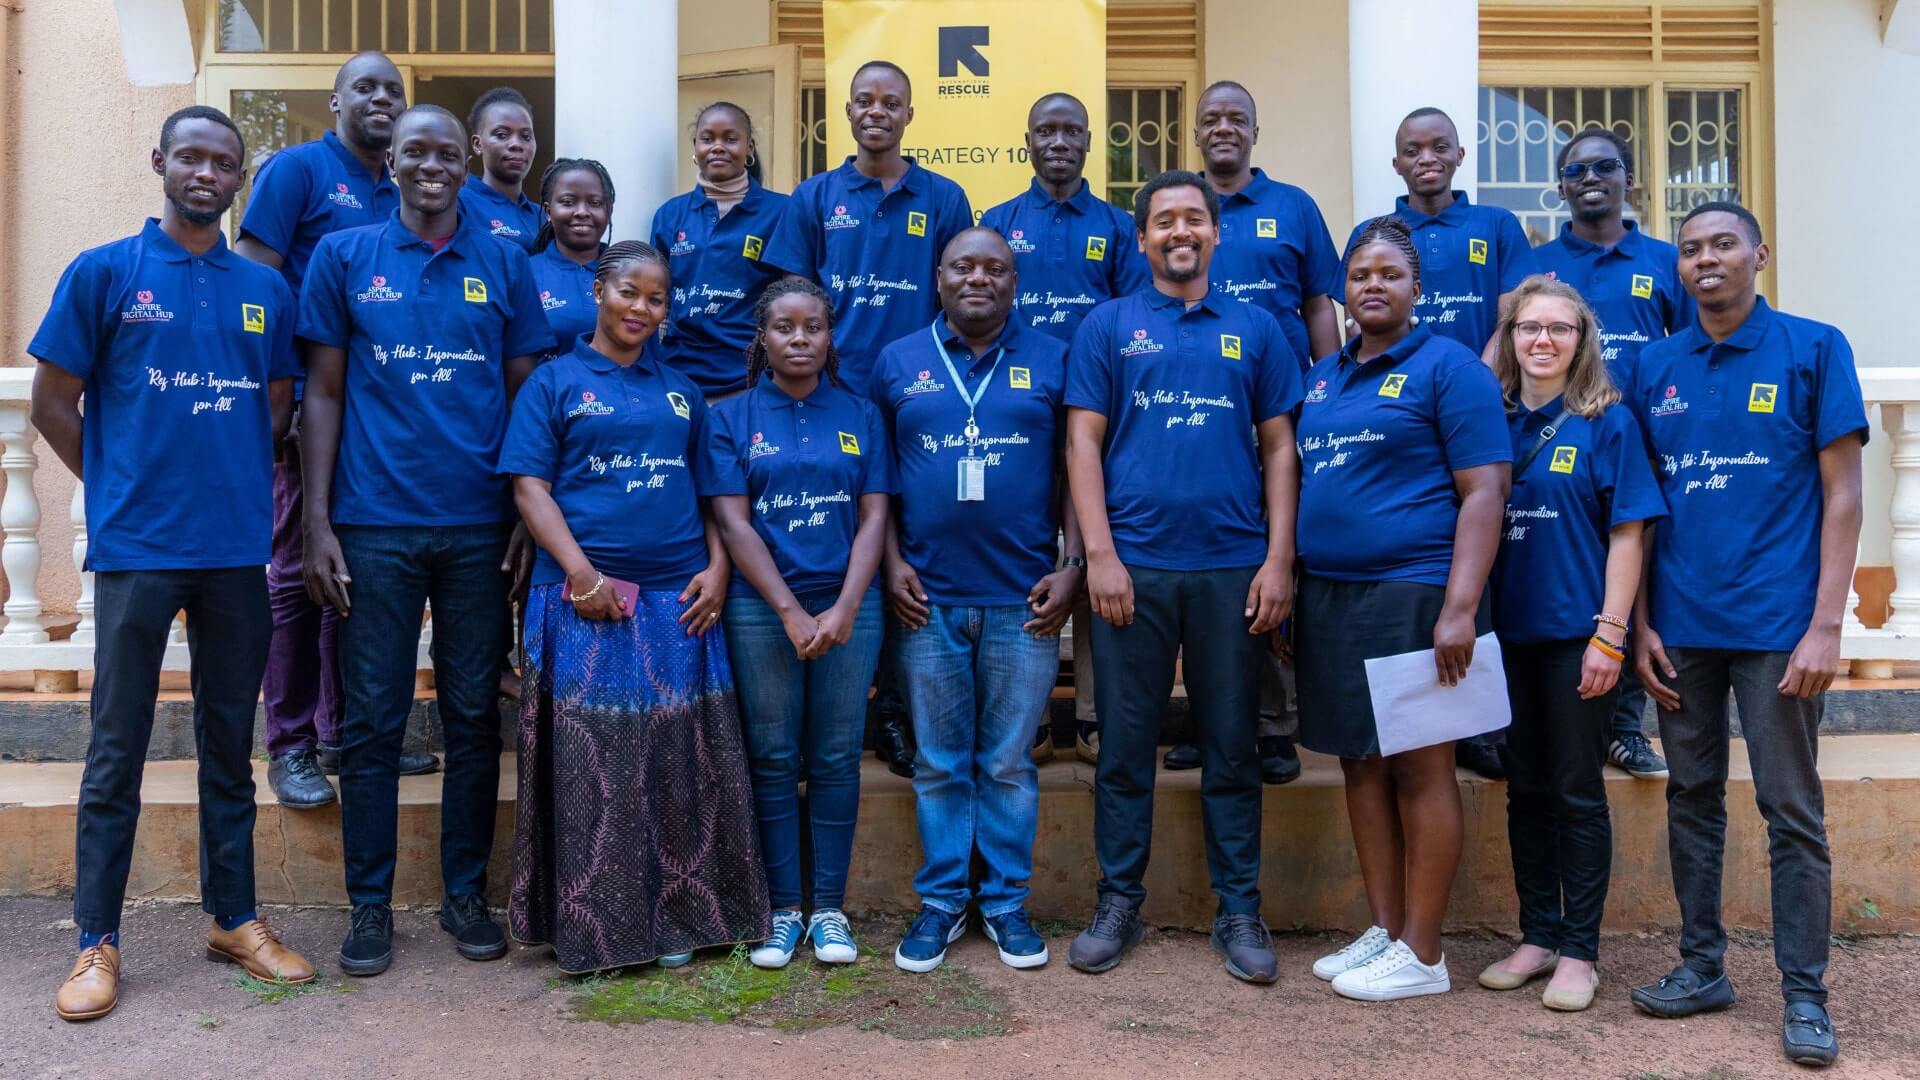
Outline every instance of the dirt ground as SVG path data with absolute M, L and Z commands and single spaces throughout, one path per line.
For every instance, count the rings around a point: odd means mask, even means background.
M 1257 989 L 1226 977 L 1203 935 L 1155 931 L 1117 970 L 1096 978 L 1069 970 L 1063 957 L 1076 927 L 1047 924 L 1054 963 L 1032 973 L 1006 969 L 977 930 L 955 946 L 944 969 L 928 977 L 896 972 L 889 959 L 901 919 L 855 920 L 869 955 L 851 970 L 801 963 L 772 976 L 718 953 L 675 973 L 648 969 L 585 981 L 558 975 L 546 949 L 516 949 L 498 963 L 461 961 L 429 912 L 400 913 L 393 970 L 367 981 L 339 977 L 332 958 L 346 920 L 339 910 L 280 910 L 268 914 L 322 969 L 314 987 L 291 993 L 236 977 L 237 969 L 202 959 L 205 916 L 187 904 L 135 904 L 124 922 L 127 975 L 118 1011 L 90 1024 L 66 1024 L 51 1012 L 51 994 L 69 966 L 73 936 L 64 899 L 0 899 L 0 1077 L 89 1077 L 680 1077 L 916 1076 L 1040 1077 L 1615 1078 L 1619 1080 L 1738 1080 L 1808 1072 L 1784 1062 L 1778 1047 L 1779 998 L 1767 940 L 1736 940 L 1728 961 L 1742 1000 L 1732 1011 L 1687 1022 L 1655 1022 L 1632 1011 L 1625 988 L 1672 965 L 1672 940 L 1659 936 L 1613 936 L 1604 943 L 1601 999 L 1586 1014 L 1554 1015 L 1538 1005 L 1538 988 L 1497 995 L 1478 989 L 1473 976 L 1509 946 L 1498 937 L 1467 935 L 1448 940 L 1453 993 L 1401 1003 L 1359 1004 L 1339 999 L 1307 969 L 1335 938 L 1313 934 L 1280 936 L 1282 983 Z M 1920 937 L 1839 941 L 1829 981 L 1844 1054 L 1831 1077 L 1920 1079 Z

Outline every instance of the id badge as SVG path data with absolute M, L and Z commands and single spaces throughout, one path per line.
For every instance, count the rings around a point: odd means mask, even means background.
M 957 497 L 958 501 L 984 501 L 985 497 L 984 490 L 987 459 L 975 457 L 958 459 L 958 476 Z

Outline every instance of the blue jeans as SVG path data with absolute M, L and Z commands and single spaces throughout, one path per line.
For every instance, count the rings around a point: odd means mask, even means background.
M 991 917 L 1022 907 L 1029 891 L 1038 808 L 1037 772 L 1029 752 L 1058 670 L 1058 638 L 1039 638 L 1021 628 L 1033 615 L 1025 605 L 966 607 L 931 604 L 927 626 L 902 631 L 900 658 L 918 746 L 913 783 L 924 860 L 913 882 L 923 904 L 953 914 L 963 913 L 969 900 L 969 869 L 976 846 L 985 868 L 974 896 L 984 916 Z
M 340 766 L 341 812 L 346 882 L 351 903 L 391 903 L 396 858 L 399 758 L 413 698 L 417 649 L 426 603 L 432 602 L 435 687 L 445 742 L 440 855 L 445 892 L 449 897 L 483 892 L 497 813 L 501 743 L 498 685 L 508 637 L 504 617 L 511 578 L 500 569 L 512 527 L 502 524 L 454 527 L 338 526 L 335 531 L 351 577 L 351 613 L 339 622 L 339 662 L 345 694 Z
M 758 597 L 729 597 L 722 618 L 735 678 L 771 908 L 798 909 L 802 901 L 801 820 L 798 789 L 804 773 L 813 859 L 812 898 L 815 910 L 842 907 L 857 817 L 866 699 L 878 659 L 882 636 L 880 596 L 871 591 L 861 604 L 849 643 L 812 660 L 799 660 L 776 611 Z M 797 595 L 801 607 L 814 616 L 826 611 L 837 600 L 837 590 Z

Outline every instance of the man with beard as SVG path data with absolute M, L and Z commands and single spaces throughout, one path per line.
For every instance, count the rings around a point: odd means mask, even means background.
M 327 233 L 384 221 L 397 206 L 397 194 L 387 174 L 386 161 L 394 117 L 406 106 L 404 81 L 394 64 L 380 52 L 364 52 L 353 57 L 337 72 L 330 104 L 336 125 L 320 138 L 273 154 L 257 174 L 234 247 L 236 253 L 280 270 L 297 298 L 314 247 Z M 304 379 L 296 376 L 294 424 L 277 451 L 274 466 L 274 544 L 267 577 L 273 620 L 269 659 L 262 688 L 270 784 L 280 804 L 299 810 L 334 803 L 336 794 L 321 774 L 337 770 L 342 695 L 337 658 L 337 615 L 308 598 L 303 578 L 301 465 L 298 446 L 299 409 Z M 402 774 L 430 773 L 439 766 L 431 754 L 403 754 Z
M 1067 459 L 1073 504 L 1087 550 L 1102 738 L 1095 788 L 1096 853 L 1102 870 L 1097 913 L 1070 949 L 1070 964 L 1086 972 L 1108 971 L 1142 935 L 1140 914 L 1151 833 L 1157 735 L 1178 659 L 1183 665 L 1203 769 L 1202 810 L 1209 874 L 1220 904 L 1211 939 L 1234 977 L 1264 984 L 1278 977 L 1270 936 L 1258 912 L 1262 786 L 1254 739 L 1265 640 L 1291 610 L 1299 468 L 1291 412 L 1302 398 L 1300 367 L 1278 324 L 1263 308 L 1219 296 L 1209 288 L 1208 270 L 1218 231 L 1218 198 L 1199 174 L 1171 170 L 1145 184 L 1135 202 L 1138 242 L 1153 269 L 1153 288 L 1097 307 L 1076 333 L 1069 358 Z
M 1017 320 L 1067 343 L 1094 305 L 1147 288 L 1152 279 L 1135 240 L 1132 221 L 1125 212 L 1093 194 L 1082 175 L 1091 140 L 1086 106 L 1071 94 L 1051 93 L 1037 100 L 1029 110 L 1026 144 L 1035 176 L 1028 191 L 985 212 L 979 223 L 1000 233 L 1009 244 L 1018 274 Z M 1082 599 L 1072 620 L 1077 756 L 1090 764 L 1098 760 L 1098 730 L 1090 636 L 1091 613 Z M 1037 729 L 1032 753 L 1038 762 L 1052 758 L 1051 726 L 1043 722 Z
M 330 234 L 317 247 L 303 287 L 298 335 L 306 342 L 309 373 L 303 430 L 305 576 L 312 597 L 340 613 L 340 665 L 346 693 L 340 755 L 344 863 L 353 915 L 339 961 L 348 975 L 378 975 L 391 961 L 391 900 L 396 857 L 399 760 L 413 689 L 416 651 L 426 603 L 435 612 L 435 689 L 446 740 L 440 851 L 445 894 L 439 920 L 468 960 L 492 960 L 508 947 L 483 894 L 496 814 L 501 743 L 497 688 L 507 641 L 508 574 L 503 563 L 516 516 L 503 478 L 494 475 L 512 396 L 553 341 L 526 255 L 459 209 L 457 194 L 466 174 L 467 138 L 458 118 L 438 106 L 415 106 L 395 121 L 391 162 L 402 205 L 385 223 Z
M 257 979 L 298 983 L 313 979 L 313 967 L 284 945 L 255 911 L 253 717 L 270 624 L 264 570 L 272 534 L 271 469 L 273 446 L 290 412 L 295 301 L 279 274 L 231 254 L 218 225 L 246 178 L 244 140 L 225 113 L 195 105 L 167 117 L 150 160 L 166 196 L 162 216 L 131 237 L 80 254 L 65 272 L 28 351 L 36 360 L 31 420 L 73 475 L 84 480 L 97 624 L 90 741 L 77 809 L 74 904 L 80 954 L 55 999 L 56 1013 L 68 1021 L 102 1017 L 118 1004 L 120 920 L 140 809 L 140 789 L 167 640 L 177 612 L 187 611 L 198 760 L 202 906 L 214 918 L 206 940 L 210 955 L 240 964 Z

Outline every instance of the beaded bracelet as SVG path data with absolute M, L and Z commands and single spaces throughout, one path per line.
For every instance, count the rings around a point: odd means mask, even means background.
M 1615 626 L 1625 631 L 1629 629 L 1628 621 L 1623 617 L 1607 613 L 1603 613 L 1593 616 L 1593 622 Z
M 1613 660 L 1623 663 L 1626 657 L 1622 649 L 1595 634 L 1590 639 L 1589 644 Z

